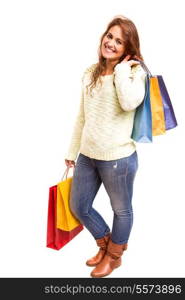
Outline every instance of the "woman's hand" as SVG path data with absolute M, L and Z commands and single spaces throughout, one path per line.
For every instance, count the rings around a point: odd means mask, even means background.
M 141 63 L 135 60 L 130 60 L 129 62 L 129 57 L 130 59 L 131 55 L 127 55 L 121 62 L 122 63 L 128 63 L 130 67 L 137 64 L 139 64 Z M 135 55 L 134 57 L 137 59 L 140 59 Z
M 71 160 L 69 160 L 65 159 L 65 162 L 66 166 L 70 168 L 74 166 L 75 168 L 75 161 Z

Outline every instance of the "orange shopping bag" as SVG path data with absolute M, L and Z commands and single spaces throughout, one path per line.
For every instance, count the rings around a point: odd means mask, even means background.
M 70 231 L 74 229 L 76 227 L 81 224 L 79 220 L 75 217 L 71 211 L 69 203 L 70 199 L 71 188 L 73 176 L 67 178 L 69 169 L 68 167 L 65 171 L 61 181 L 57 185 L 57 228 L 62 229 L 60 230 Z M 63 179 L 65 174 L 66 174 L 66 178 L 64 179 Z M 73 174 L 74 172 L 74 167 L 73 169 Z
M 163 104 L 162 98 L 159 85 L 158 82 L 158 78 L 156 77 L 150 77 L 150 101 L 151 105 L 152 123 L 152 135 L 155 136 L 163 134 L 166 132 L 165 123 L 165 118 Z

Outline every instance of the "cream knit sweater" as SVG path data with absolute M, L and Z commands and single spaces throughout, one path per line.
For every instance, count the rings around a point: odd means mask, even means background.
M 95 63 L 86 69 L 82 77 L 82 89 L 80 105 L 74 126 L 70 144 L 64 159 L 72 160 L 76 160 L 78 152 L 95 159 L 108 161 L 117 159 L 131 155 L 136 149 L 136 145 L 131 137 L 136 107 L 140 105 L 144 98 L 145 90 L 145 79 L 146 73 L 140 65 L 137 65 L 130 67 L 128 63 L 120 63 L 115 66 L 113 74 L 109 75 L 101 76 L 102 82 L 102 86 L 97 85 L 93 90 L 93 95 L 92 97 L 86 93 L 86 86 L 90 81 L 90 76 L 96 65 Z

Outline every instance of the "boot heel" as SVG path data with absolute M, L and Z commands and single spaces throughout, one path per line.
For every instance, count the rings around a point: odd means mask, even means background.
M 115 261 L 115 268 L 117 268 L 121 266 L 121 258 L 117 259 L 117 261 Z

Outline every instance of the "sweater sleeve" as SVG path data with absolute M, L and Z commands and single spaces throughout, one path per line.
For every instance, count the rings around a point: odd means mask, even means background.
M 140 64 L 131 68 L 128 63 L 120 63 L 118 64 L 117 64 L 114 70 L 115 77 L 114 80 L 117 94 L 119 102 L 121 106 L 124 111 L 130 111 L 135 109 L 140 105 L 144 98 L 145 92 L 145 79 L 146 73 Z
M 73 128 L 73 132 L 71 138 L 70 144 L 68 150 L 68 151 L 65 156 L 65 159 L 70 160 L 75 160 L 77 156 L 80 146 L 81 141 L 81 137 L 85 121 L 84 110 L 84 94 L 83 85 L 83 81 L 84 75 L 82 78 L 82 83 L 81 94 L 80 103 L 78 111 L 75 122 Z

